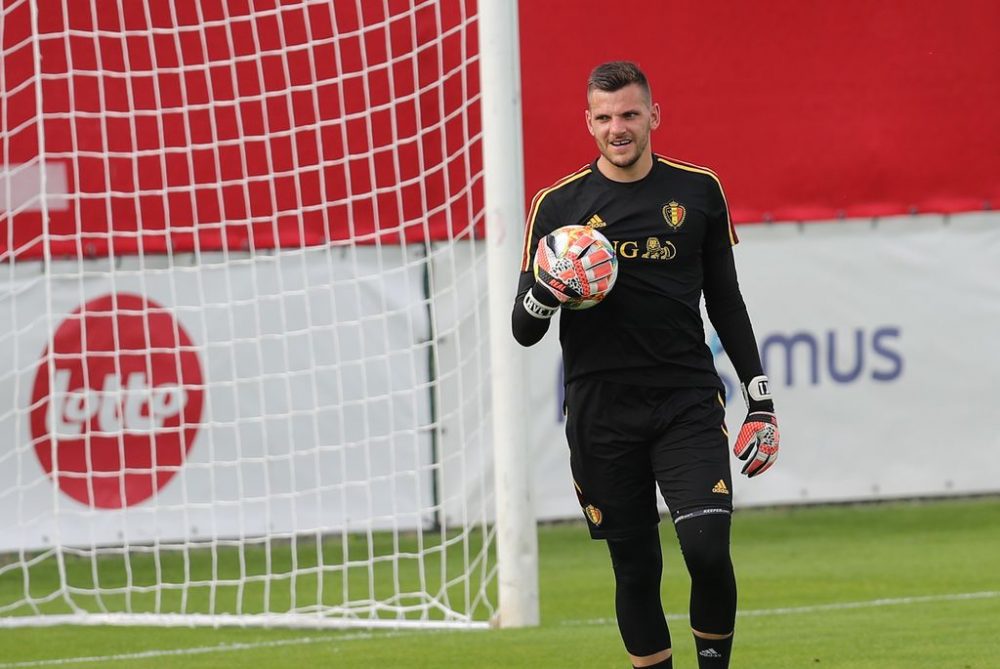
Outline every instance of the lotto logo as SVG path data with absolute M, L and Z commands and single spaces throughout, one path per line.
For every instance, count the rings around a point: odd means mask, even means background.
M 178 384 L 155 386 L 144 372 L 130 372 L 123 388 L 116 373 L 108 373 L 95 385 L 99 390 L 80 388 L 70 390 L 72 371 L 68 369 L 57 369 L 55 373 L 55 386 L 51 396 L 58 399 L 47 404 L 46 425 L 49 434 L 61 438 L 82 436 L 92 424 L 96 429 L 92 433 L 111 434 L 127 431 L 131 434 L 155 432 L 163 428 L 168 420 L 179 415 L 188 402 L 188 392 Z
M 58 326 L 38 365 L 32 390 L 31 431 L 36 454 L 43 468 L 63 493 L 85 505 L 101 508 L 121 508 L 140 503 L 159 491 L 179 470 L 193 444 L 201 418 L 203 398 L 201 365 L 189 336 L 166 308 L 144 297 L 121 293 L 92 300 L 71 314 Z

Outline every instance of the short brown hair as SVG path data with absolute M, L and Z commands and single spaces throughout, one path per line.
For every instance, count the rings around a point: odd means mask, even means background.
M 647 77 L 636 63 L 629 61 L 609 61 L 599 65 L 592 70 L 588 79 L 587 95 L 589 99 L 590 92 L 596 89 L 607 92 L 614 92 L 632 84 L 638 84 L 644 91 L 647 101 L 651 101 L 651 92 Z

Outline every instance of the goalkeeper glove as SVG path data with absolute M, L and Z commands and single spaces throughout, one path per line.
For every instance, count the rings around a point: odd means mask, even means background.
M 611 254 L 603 248 L 597 247 L 587 254 L 587 249 L 596 241 L 592 235 L 584 234 L 576 238 L 561 256 L 557 255 L 551 243 L 551 234 L 540 239 L 536 251 L 538 283 L 544 286 L 558 302 L 560 306 L 571 300 L 584 298 L 607 290 L 612 276 Z
M 558 311 L 561 304 L 545 286 L 539 280 L 532 287 L 525 295 L 523 304 L 529 315 L 539 319 L 549 319 Z
M 771 467 L 777 460 L 780 442 L 778 427 L 767 377 L 762 375 L 753 378 L 748 384 L 743 385 L 743 395 L 748 407 L 748 413 L 737 438 L 734 448 L 734 453 L 739 459 L 747 461 L 740 472 L 751 478 L 762 473 Z

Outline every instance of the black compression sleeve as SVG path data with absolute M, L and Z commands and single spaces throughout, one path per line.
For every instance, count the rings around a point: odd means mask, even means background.
M 708 315 L 720 338 L 721 342 L 737 373 L 741 382 L 745 384 L 755 377 L 763 374 L 761 361 L 748 312 L 739 287 L 732 247 L 728 246 L 717 250 L 706 250 L 703 260 L 704 276 L 704 293 Z
M 634 536 L 607 540 L 615 577 L 615 591 L 616 615 L 620 633 L 627 651 L 633 655 L 643 657 L 671 648 L 671 637 L 662 607 L 660 591 L 662 567 L 662 557 L 658 529 L 653 526 Z
M 512 331 L 515 339 L 523 346 L 531 346 L 541 340 L 549 328 L 551 318 L 539 318 L 529 313 L 524 305 L 524 297 L 531 290 L 538 301 L 545 305 L 558 307 L 558 301 L 543 288 L 535 291 L 536 282 L 532 272 L 522 272 L 519 279 L 518 290 L 513 306 L 512 317 Z

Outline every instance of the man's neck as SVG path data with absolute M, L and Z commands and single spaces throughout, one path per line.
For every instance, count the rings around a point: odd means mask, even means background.
M 648 175 L 652 168 L 653 164 L 652 154 L 648 152 L 642 155 L 635 163 L 626 168 L 618 167 L 606 159 L 603 155 L 598 158 L 597 167 L 603 176 L 612 181 L 625 183 L 638 181 Z

